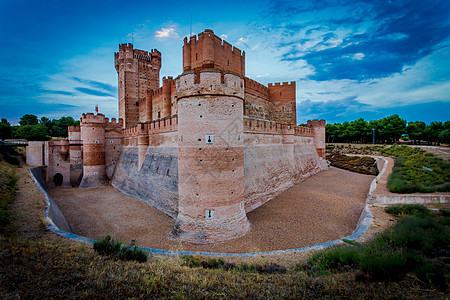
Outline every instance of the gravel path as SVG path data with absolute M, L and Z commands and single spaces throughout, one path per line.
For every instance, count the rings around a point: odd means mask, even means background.
M 354 230 L 364 205 L 369 186 L 375 176 L 363 175 L 331 167 L 330 170 L 322 172 L 294 186 L 259 208 L 249 213 L 248 217 L 251 224 L 251 230 L 246 236 L 225 243 L 213 245 L 194 245 L 184 244 L 171 240 L 168 236 L 174 223 L 173 219 L 140 200 L 123 194 L 110 186 L 102 188 L 85 190 L 57 187 L 48 193 L 57 203 L 77 234 L 93 238 L 99 238 L 107 234 L 119 237 L 125 244 L 134 238 L 140 246 L 162 249 L 238 253 L 298 248 L 336 239 L 351 234 Z

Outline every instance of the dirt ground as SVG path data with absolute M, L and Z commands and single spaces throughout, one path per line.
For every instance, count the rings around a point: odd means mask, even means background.
M 365 202 L 370 183 L 375 176 L 362 175 L 331 167 L 329 171 L 322 172 L 294 186 L 259 208 L 249 213 L 248 217 L 251 224 L 251 231 L 244 237 L 220 244 L 208 245 L 195 245 L 183 244 L 169 238 L 174 223 L 173 219 L 140 200 L 123 194 L 111 186 L 102 188 L 85 190 L 60 187 L 50 190 L 49 194 L 56 202 L 72 226 L 76 234 L 93 238 L 100 238 L 107 234 L 120 238 L 125 244 L 135 239 L 140 246 L 171 250 L 181 250 L 237 253 L 299 248 L 340 238 L 350 234 L 354 231 Z

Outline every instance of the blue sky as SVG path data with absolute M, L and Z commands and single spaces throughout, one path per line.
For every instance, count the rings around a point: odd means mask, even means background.
M 182 71 L 182 39 L 189 34 L 192 14 L 192 31 L 195 35 L 207 28 L 213 29 L 215 33 L 246 52 L 246 75 L 262 83 L 289 81 L 297 81 L 297 108 L 298 122 L 303 123 L 312 118 L 325 118 L 329 123 L 349 121 L 362 117 L 368 120 L 377 119 L 396 113 L 409 121 L 422 120 L 427 122 L 448 120 L 450 113 L 450 0 L 381 0 L 251 1 L 142 1 L 0 0 L 0 115 L 15 124 L 25 112 L 52 118 L 71 115 L 77 120 L 83 112 L 92 112 L 97 102 L 101 112 L 110 117 L 117 117 L 117 74 L 114 68 L 114 52 L 118 50 L 118 44 L 131 41 L 133 35 L 135 48 L 146 50 L 157 48 L 162 54 L 161 76 L 178 76 Z

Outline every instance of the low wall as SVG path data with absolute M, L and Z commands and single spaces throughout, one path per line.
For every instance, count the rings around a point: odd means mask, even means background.
M 57 229 L 72 233 L 73 231 L 71 226 L 62 213 L 57 205 L 53 200 L 47 193 L 48 187 L 45 178 L 46 167 L 39 166 L 41 167 L 30 168 L 29 171 L 33 180 L 34 180 L 38 188 L 45 197 L 47 205 L 46 210 L 44 214 L 44 219 L 50 220 L 51 225 L 57 226 Z
M 161 211 L 174 218 L 176 218 L 178 211 L 178 147 L 148 147 L 142 167 L 139 171 L 138 162 L 138 147 L 130 147 L 122 147 L 122 149 L 112 182 L 113 186 L 122 192 L 126 194 L 142 200 Z
M 437 194 L 429 195 L 422 195 L 424 194 L 418 195 L 410 194 L 386 195 L 382 195 L 372 194 L 369 203 L 372 204 L 384 204 L 388 205 L 395 204 L 415 204 L 450 203 L 450 195 L 435 195 Z

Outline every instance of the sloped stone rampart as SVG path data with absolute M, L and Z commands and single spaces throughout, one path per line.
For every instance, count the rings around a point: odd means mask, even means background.
M 173 218 L 176 218 L 178 211 L 178 149 L 175 147 L 149 147 L 148 149 L 141 169 L 139 171 L 138 162 L 138 147 L 123 147 L 112 182 L 113 186 L 125 194 L 135 197 L 144 201 Z
M 301 143 L 293 145 L 294 159 L 290 158 L 288 151 L 284 145 L 280 144 L 263 145 L 246 147 L 244 151 L 245 195 L 245 208 L 247 213 L 262 205 L 290 187 L 300 180 L 303 180 L 321 171 L 319 159 L 318 155 L 313 144 L 305 143 Z

